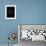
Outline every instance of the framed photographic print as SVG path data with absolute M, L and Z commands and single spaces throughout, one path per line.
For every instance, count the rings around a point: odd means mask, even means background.
M 18 27 L 18 42 L 19 42 L 23 43 L 21 41 L 27 40 L 26 41 L 28 40 L 35 41 L 46 41 L 46 25 L 44 24 L 19 24 Z
M 16 5 L 5 5 L 5 19 L 16 19 Z

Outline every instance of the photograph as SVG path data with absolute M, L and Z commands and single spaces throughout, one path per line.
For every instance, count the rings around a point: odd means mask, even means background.
M 16 19 L 16 5 L 6 5 L 5 8 L 5 19 Z

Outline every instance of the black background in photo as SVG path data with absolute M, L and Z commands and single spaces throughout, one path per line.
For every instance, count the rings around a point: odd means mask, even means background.
M 14 18 L 15 16 L 15 7 L 7 7 L 7 18 Z

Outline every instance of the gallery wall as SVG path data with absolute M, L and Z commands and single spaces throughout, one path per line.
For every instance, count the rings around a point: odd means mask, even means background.
M 12 32 L 16 32 L 17 35 L 18 33 L 17 34 L 18 30 L 17 25 L 20 24 L 46 24 L 46 0 L 4 0 L 6 1 L 2 0 L 0 3 L 0 45 L 1 43 L 4 44 L 4 43 L 7 44 L 8 43 L 8 39 L 7 38 L 9 33 Z M 8 4 L 12 4 L 10 5 L 16 4 L 16 20 L 6 20 L 5 17 L 5 5 L 7 5 Z M 18 39 L 17 37 L 15 42 L 18 43 L 17 39 Z

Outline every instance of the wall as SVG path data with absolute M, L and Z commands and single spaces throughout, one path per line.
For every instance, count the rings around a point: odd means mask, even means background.
M 17 10 L 17 23 L 22 24 L 46 24 L 46 0 L 16 0 Z
M 9 42 L 8 37 L 9 33 L 12 32 L 16 32 L 16 36 L 17 34 L 17 27 L 16 20 L 6 20 L 5 17 L 5 5 L 11 4 L 9 5 L 13 4 L 12 5 L 16 4 L 16 0 L 12 1 L 13 0 L 4 0 L 6 1 L 2 0 L 0 3 L 0 44 L 7 44 Z M 15 43 L 19 42 L 17 40 L 17 39 L 17 37 Z
M 2 2 L 0 2 L 0 44 L 3 43 L 3 44 L 7 44 L 8 42 L 7 35 L 8 37 L 9 32 L 14 31 L 15 31 L 17 35 L 18 30 L 17 29 L 17 25 L 20 24 L 46 24 L 46 0 L 4 0 L 6 1 L 2 0 Z M 17 16 L 16 20 L 5 20 L 5 5 L 7 5 L 8 4 L 16 4 L 16 16 Z M 16 42 L 17 44 L 17 40 L 16 38 Z

